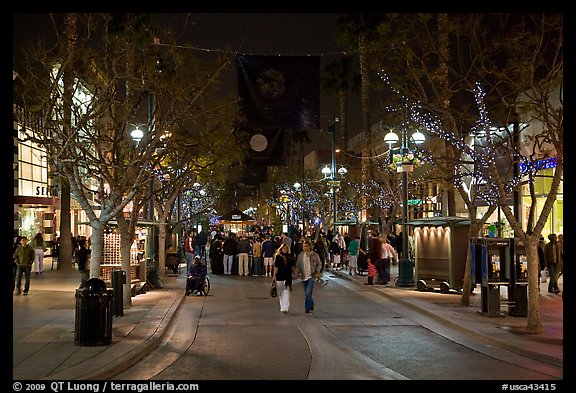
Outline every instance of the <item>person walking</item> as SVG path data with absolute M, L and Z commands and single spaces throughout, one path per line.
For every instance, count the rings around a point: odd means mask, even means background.
M 374 233 L 370 240 L 369 251 L 369 258 L 371 263 L 375 266 L 378 273 L 378 283 L 383 285 L 387 284 L 384 264 L 384 260 L 388 254 L 387 248 L 384 246 L 383 237 L 379 235 L 378 231 L 374 231 Z M 369 276 L 370 279 L 370 273 Z
M 79 248 L 76 254 L 76 261 L 79 271 L 81 275 L 79 288 L 81 289 L 84 288 L 86 282 L 89 278 L 90 273 L 89 266 L 90 266 L 89 261 L 89 257 L 90 251 L 87 247 L 87 242 L 84 238 L 79 241 Z
M 358 275 L 358 257 L 359 253 L 365 254 L 365 251 L 360 248 L 360 235 L 356 235 L 349 243 L 348 248 L 348 267 L 349 275 Z
M 18 267 L 17 259 L 16 258 L 15 253 L 19 246 L 20 247 L 22 236 L 17 236 L 15 241 L 13 245 L 13 274 L 12 287 L 12 291 L 14 291 L 15 287 L 16 278 Z
M 543 236 L 540 236 L 539 241 L 537 247 L 537 252 L 539 263 L 540 274 L 538 282 L 539 290 L 540 288 L 540 284 L 542 283 L 546 283 L 547 279 L 546 274 L 546 260 L 544 252 L 545 240 Z
M 267 277 L 273 275 L 274 261 L 274 257 L 277 249 L 275 244 L 273 240 L 271 239 L 270 235 L 266 235 L 264 242 L 262 244 L 262 253 L 265 270 L 265 276 Z
M 43 265 L 44 255 L 47 249 L 42 233 L 38 232 L 33 240 L 31 244 L 35 251 L 34 270 L 36 274 L 42 273 L 43 269 Z
M 319 256 L 322 263 L 322 270 L 320 271 L 324 271 L 324 267 L 326 266 L 327 262 L 329 259 L 329 254 L 324 236 L 320 235 L 321 236 L 318 236 L 314 244 L 313 249 Z
M 367 281 L 364 285 L 373 285 L 374 281 L 374 277 L 378 276 L 378 271 L 374 263 L 373 264 L 371 258 L 367 258 Z
M 384 258 L 382 262 L 382 270 L 384 275 L 384 279 L 379 281 L 383 285 L 387 285 L 390 280 L 390 274 L 391 262 L 397 265 L 398 261 L 398 255 L 395 249 L 388 241 L 386 237 L 382 237 L 382 246 L 384 249 L 384 253 L 383 251 Z
M 558 273 L 558 277 L 562 276 L 563 272 L 563 234 L 559 234 L 557 235 L 558 245 L 557 249 L 558 251 L 558 266 L 557 271 Z
M 286 313 L 289 311 L 290 303 L 290 292 L 292 288 L 292 275 L 294 267 L 294 263 L 290 253 L 290 247 L 286 244 L 282 244 L 276 252 L 274 260 L 274 268 L 273 279 L 276 283 L 280 308 L 281 312 Z
M 190 231 L 187 237 L 184 241 L 184 247 L 186 263 L 186 267 L 187 271 L 189 271 L 193 263 L 195 247 L 194 242 L 194 238 L 193 233 L 194 232 Z
M 305 296 L 305 312 L 310 313 L 314 310 L 313 289 L 316 278 L 320 278 L 322 274 L 321 272 L 322 264 L 319 256 L 316 252 L 312 250 L 312 244 L 310 240 L 306 239 L 303 242 L 303 249 L 297 257 L 296 268 L 297 276 L 302 280 Z
M 345 244 L 342 238 L 339 234 L 335 234 L 330 245 L 330 251 L 333 257 L 332 263 L 332 268 L 335 270 L 341 270 L 341 265 L 343 249 L 345 248 Z
M 544 246 L 544 253 L 546 261 L 546 265 L 548 270 L 549 276 L 548 292 L 557 294 L 561 292 L 560 291 L 557 281 L 558 277 L 558 265 L 559 259 L 558 240 L 556 234 L 553 233 L 548 235 L 549 242 Z
M 23 236 L 20 241 L 20 246 L 16 250 L 14 254 L 16 262 L 18 265 L 15 289 L 15 294 L 18 295 L 21 293 L 21 287 L 22 275 L 25 275 L 25 282 L 23 294 L 27 296 L 30 288 L 30 280 L 32 265 L 35 260 L 35 250 L 28 242 L 27 237 Z

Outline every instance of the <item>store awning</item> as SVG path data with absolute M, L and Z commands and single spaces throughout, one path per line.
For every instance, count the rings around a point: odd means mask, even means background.
M 252 217 L 244 213 L 238 209 L 235 209 L 219 217 L 218 218 L 220 224 L 250 224 L 255 222 L 256 220 Z
M 421 218 L 407 221 L 407 225 L 418 226 L 459 226 L 470 225 L 471 222 L 469 218 L 465 217 L 430 217 L 426 218 Z

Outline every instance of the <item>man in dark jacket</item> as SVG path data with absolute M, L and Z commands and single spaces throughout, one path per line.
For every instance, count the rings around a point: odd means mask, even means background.
M 557 235 L 555 234 L 548 235 L 549 242 L 544 247 L 544 253 L 546 261 L 546 265 L 548 270 L 549 275 L 549 279 L 548 292 L 558 294 L 560 290 L 557 283 L 558 275 L 558 259 L 559 251 L 558 253 Z
M 232 275 L 232 268 L 234 257 L 237 253 L 237 244 L 234 233 L 230 233 L 228 237 L 224 240 L 223 247 L 224 259 L 223 257 L 224 271 L 224 275 Z
M 80 284 L 79 288 L 84 288 L 85 283 L 89 278 L 90 271 L 89 268 L 89 257 L 90 251 L 87 247 L 87 243 L 85 239 L 81 239 L 79 242 L 79 248 L 76 253 L 76 260 L 78 267 L 78 269 L 81 275 Z
M 30 278 L 32 265 L 35 259 L 35 251 L 33 247 L 28 243 L 27 237 L 23 236 L 20 241 L 20 246 L 16 250 L 14 254 L 14 258 L 18 266 L 16 282 L 16 290 L 15 294 L 18 295 L 21 293 L 21 287 L 22 275 L 25 274 L 25 283 L 23 295 L 27 295 L 30 287 Z

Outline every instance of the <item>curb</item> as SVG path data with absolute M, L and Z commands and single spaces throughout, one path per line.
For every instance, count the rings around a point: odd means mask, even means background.
M 369 289 L 398 303 L 408 307 L 458 332 L 465 334 L 488 344 L 493 345 L 505 350 L 516 353 L 529 358 L 550 364 L 557 367 L 563 367 L 563 359 L 556 356 L 545 354 L 523 347 L 519 347 L 516 345 L 512 345 L 502 340 L 480 333 L 469 328 L 453 322 L 432 311 L 428 308 L 419 305 L 414 302 L 402 299 L 394 293 L 397 290 L 407 290 L 393 287 L 384 287 L 382 288 L 374 287 Z M 359 282 L 347 274 L 343 274 L 339 271 L 330 270 L 330 273 L 336 275 L 341 278 L 357 283 Z

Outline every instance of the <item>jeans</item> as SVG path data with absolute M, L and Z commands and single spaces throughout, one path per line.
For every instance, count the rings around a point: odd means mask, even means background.
M 186 269 L 187 275 L 189 275 L 190 270 L 194 262 L 194 253 L 190 252 L 185 252 L 186 264 L 187 268 Z
M 258 276 L 261 276 L 262 274 L 262 257 L 253 257 L 252 260 L 251 274 Z
M 390 273 L 391 259 L 389 258 L 385 258 L 383 261 L 383 265 L 382 263 L 384 274 L 384 283 L 388 283 L 390 280 Z
M 385 284 L 387 283 L 386 276 L 384 261 L 386 260 L 382 259 L 381 259 L 377 261 L 376 265 L 375 265 L 378 272 L 378 282 L 381 284 Z
M 314 282 L 314 278 L 310 278 L 310 279 L 303 281 L 304 290 L 305 294 L 305 309 L 306 311 L 310 311 L 314 309 L 314 303 L 312 295 L 313 295 Z
M 558 274 L 558 265 L 555 263 L 554 263 L 547 264 L 549 275 L 548 291 L 550 292 L 559 291 L 559 287 L 557 282 Z
M 234 255 L 230 255 L 224 254 L 223 261 L 224 269 L 224 273 L 225 275 L 229 275 L 231 274 L 233 261 Z
M 16 290 L 19 294 L 21 290 L 21 284 L 22 276 L 24 273 L 25 277 L 25 280 L 24 293 L 28 293 L 30 286 L 30 279 L 32 266 L 30 265 L 25 266 L 21 265 L 18 266 L 18 267 L 16 283 Z

